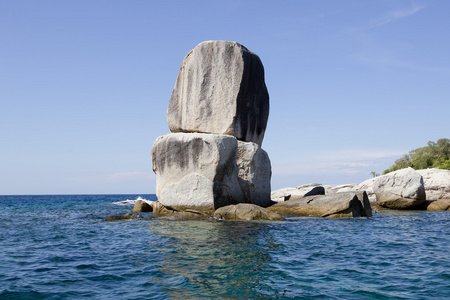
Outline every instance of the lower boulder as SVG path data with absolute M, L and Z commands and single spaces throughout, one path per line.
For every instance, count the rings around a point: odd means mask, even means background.
M 430 211 L 445 211 L 450 210 L 450 199 L 445 199 L 447 200 L 439 200 L 433 201 L 427 206 L 427 210 Z
M 242 203 L 251 203 L 263 206 L 271 205 L 270 194 L 270 186 L 271 170 L 270 161 L 266 152 L 255 143 L 237 141 L 236 137 L 220 134 L 190 133 L 172 133 L 167 135 L 159 137 L 155 142 L 152 149 L 152 166 L 156 176 L 156 194 L 159 201 L 166 208 L 177 211 L 183 211 L 191 209 L 212 213 L 215 209 L 228 205 Z
M 275 212 L 271 211 L 267 209 L 253 204 L 243 203 L 241 204 L 224 206 L 216 210 L 213 216 L 218 219 L 233 220 L 285 220 L 282 216 Z
M 411 209 L 419 206 L 426 202 L 426 196 L 423 179 L 421 175 L 411 168 L 405 168 L 376 178 L 373 184 L 373 190 L 376 196 L 377 202 L 382 207 L 394 209 Z
M 372 216 L 372 209 L 366 192 L 343 192 L 334 194 L 309 196 L 302 198 L 298 198 L 278 203 L 269 207 L 267 209 L 285 216 L 306 216 L 329 217 L 335 218 L 340 217 L 368 217 Z
M 167 208 L 179 211 L 190 209 L 213 211 L 218 207 L 235 203 L 244 202 L 244 197 L 238 181 L 238 170 L 236 162 L 237 152 L 237 141 L 233 136 L 211 134 L 193 133 L 173 133 L 160 137 L 156 140 L 152 148 L 152 166 L 157 178 L 156 187 L 156 194 L 159 202 Z

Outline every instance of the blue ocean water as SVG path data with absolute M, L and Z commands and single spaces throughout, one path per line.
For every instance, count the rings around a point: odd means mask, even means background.
M 180 298 L 261 299 L 445 299 L 450 297 L 450 212 L 411 211 L 407 212 L 383 211 L 376 213 L 372 218 L 343 219 L 296 218 L 281 222 L 185 221 L 135 220 L 103 222 L 103 217 L 131 212 L 132 206 L 113 203 L 139 197 L 155 201 L 155 195 L 54 195 L 50 196 L 0 196 L 0 299 L 176 299 Z

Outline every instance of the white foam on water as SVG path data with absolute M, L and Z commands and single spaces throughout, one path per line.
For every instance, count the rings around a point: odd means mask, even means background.
M 128 199 L 125 200 L 112 203 L 112 204 L 119 205 L 134 205 L 136 201 L 138 201 L 140 200 L 145 202 L 149 204 L 154 201 L 148 200 L 139 196 L 134 200 Z

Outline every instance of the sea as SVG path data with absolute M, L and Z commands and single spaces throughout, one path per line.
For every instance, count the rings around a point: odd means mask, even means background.
M 155 202 L 156 195 L 66 195 L 0 196 L 0 299 L 272 299 L 450 299 L 450 212 L 412 211 L 379 211 L 369 218 L 324 219 L 320 218 L 291 218 L 284 221 L 224 221 L 213 219 L 198 221 L 171 221 L 154 218 L 137 220 L 101 221 L 109 215 L 122 215 L 131 211 L 136 198 Z M 142 213 L 146 218 L 152 213 Z

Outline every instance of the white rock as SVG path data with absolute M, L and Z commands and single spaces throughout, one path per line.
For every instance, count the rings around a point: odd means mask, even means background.
M 435 168 L 430 169 L 416 170 L 421 175 L 422 175 L 426 192 L 427 200 L 433 200 L 450 199 L 450 170 L 434 169 Z
M 187 54 L 182 63 L 168 107 L 167 114 L 167 119 L 169 127 L 172 132 L 193 132 L 234 135 L 238 140 L 254 142 L 261 145 L 267 124 L 269 111 L 269 96 L 264 80 L 264 68 L 258 56 L 236 42 L 218 41 L 207 41 L 200 44 Z
M 295 187 L 282 188 L 271 193 L 271 200 L 277 202 L 282 202 L 287 200 L 301 198 L 306 196 L 324 194 L 324 189 L 322 185 L 315 183 L 307 184 Z
M 270 182 L 271 178 L 271 163 L 268 154 L 255 143 L 238 141 L 238 149 L 237 164 L 239 171 L 238 175 L 241 188 L 248 202 L 263 206 L 267 206 L 271 204 L 270 196 L 271 192 L 271 186 Z
M 366 191 L 367 194 L 370 202 L 372 203 L 376 201 L 376 196 L 373 190 L 373 182 L 379 177 L 374 177 L 376 178 L 371 178 L 361 183 L 357 184 L 334 185 L 329 185 L 325 186 L 326 191 L 327 195 L 328 193 L 332 193 L 349 192 L 354 191 Z
M 378 177 L 376 177 L 373 183 L 373 190 L 376 195 L 377 203 L 381 206 L 388 208 L 399 209 L 408 209 L 413 208 L 425 202 L 426 197 L 423 179 L 421 175 L 411 168 L 406 168 Z
M 156 182 L 156 192 L 159 202 L 167 208 L 177 210 L 193 209 L 204 210 L 213 210 L 226 205 L 241 203 L 251 203 L 263 206 L 271 205 L 270 196 L 270 189 L 271 169 L 269 157 L 257 144 L 248 142 L 238 142 L 234 136 L 196 133 L 173 133 L 158 138 L 155 142 L 152 149 L 152 165 L 157 177 Z
M 157 176 L 156 185 L 156 194 L 161 204 L 168 208 L 178 210 L 190 209 L 212 210 L 225 205 L 246 202 L 238 181 L 238 170 L 236 162 L 237 156 L 237 141 L 233 136 L 222 135 L 191 133 L 176 133 L 159 137 L 155 142 L 152 149 L 152 167 Z

